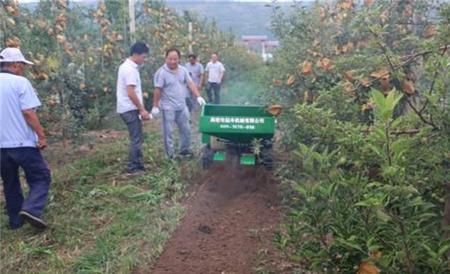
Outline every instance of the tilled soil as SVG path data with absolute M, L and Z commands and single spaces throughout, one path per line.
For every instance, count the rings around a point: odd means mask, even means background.
M 184 273 L 206 274 L 213 273 L 225 274 L 236 273 L 255 273 L 262 260 L 266 260 L 274 257 L 273 238 L 281 217 L 277 194 L 277 187 L 270 174 L 263 167 L 247 166 L 241 166 L 234 161 L 216 163 L 199 178 L 199 185 L 196 192 L 187 203 L 187 212 L 179 226 L 165 246 L 164 250 L 158 261 L 148 273 L 169 273 L 173 274 Z

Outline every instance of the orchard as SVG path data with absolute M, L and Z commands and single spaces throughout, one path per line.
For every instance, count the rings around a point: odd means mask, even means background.
M 1 267 L 2 273 L 177 273 L 355 273 L 359 274 L 396 273 L 450 273 L 450 2 L 434 0 L 364 0 L 294 1 L 285 9 L 278 0 L 265 4 L 272 14 L 267 24 L 280 42 L 271 62 L 264 64 L 258 55 L 246 49 L 234 34 L 220 30 L 215 21 L 204 19 L 193 11 L 177 12 L 160 0 L 136 1 L 135 13 L 136 31 L 131 31 L 128 1 L 101 1 L 84 5 L 65 0 L 43 0 L 30 6 L 11 0 L 0 1 L 0 47 L 18 47 L 33 64 L 25 76 L 31 81 L 43 103 L 37 112 L 56 149 L 51 150 L 53 181 L 47 215 L 54 228 L 41 233 L 29 230 L 14 233 L 1 227 Z M 125 178 L 120 172 L 126 149 L 124 128 L 103 130 L 118 118 L 115 113 L 117 69 L 129 54 L 130 45 L 137 41 L 145 42 L 150 48 L 149 58 L 140 71 L 146 107 L 152 107 L 153 75 L 164 62 L 164 51 L 174 47 L 181 50 L 183 61 L 191 49 L 204 64 L 214 52 L 219 52 L 227 70 L 223 91 L 225 104 L 258 105 L 276 112 L 274 122 L 273 166 L 269 169 L 243 167 L 231 160 L 206 171 L 202 169 L 200 139 L 196 128 L 193 139 L 197 150 L 194 159 L 178 162 L 165 160 L 158 125 L 153 121 L 145 125 L 144 160 L 150 171 L 141 177 Z M 94 135 L 104 139 L 94 145 L 82 143 L 85 137 Z M 262 151 L 261 139 L 250 142 L 255 155 Z M 63 151 L 73 156 L 63 164 L 57 161 Z M 191 115 L 191 123 L 196 127 L 203 112 Z M 88 149 L 72 148 L 70 141 Z

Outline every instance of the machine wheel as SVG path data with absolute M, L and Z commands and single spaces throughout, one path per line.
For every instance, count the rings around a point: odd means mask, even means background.
M 209 145 L 207 145 L 203 148 L 201 158 L 202 166 L 204 169 L 208 169 L 211 165 L 213 162 L 214 151 L 213 151 Z
M 273 169 L 275 165 L 273 157 L 273 154 L 271 149 L 264 149 L 261 152 L 260 156 L 259 154 L 259 160 L 262 165 L 264 165 L 267 170 L 273 170 Z

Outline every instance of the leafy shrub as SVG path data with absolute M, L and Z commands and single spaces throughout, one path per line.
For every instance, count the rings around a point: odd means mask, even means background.
M 268 101 L 283 102 L 288 110 L 280 117 L 283 136 L 283 149 L 293 152 L 280 167 L 279 175 L 287 189 L 286 201 L 292 207 L 283 229 L 277 237 L 279 246 L 299 269 L 323 273 L 443 273 L 449 272 L 448 255 L 450 250 L 449 231 L 450 212 L 444 209 L 448 201 L 449 163 L 449 92 L 444 83 L 448 83 L 450 58 L 448 51 L 450 6 L 429 1 L 364 1 L 364 5 L 355 5 L 355 1 L 341 0 L 331 4 L 314 4 L 307 8 L 298 3 L 290 15 L 283 14 L 274 6 L 273 28 L 281 40 L 282 47 L 275 55 L 275 59 L 266 77 L 271 89 L 266 95 Z

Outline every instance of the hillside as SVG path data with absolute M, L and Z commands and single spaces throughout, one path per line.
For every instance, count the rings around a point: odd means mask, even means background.
M 274 39 L 274 35 L 270 30 L 270 23 L 271 9 L 266 5 L 269 3 L 257 2 L 253 3 L 247 2 L 241 2 L 219 1 L 212 2 L 188 1 L 182 1 L 176 0 L 174 1 L 167 1 L 167 4 L 181 13 L 186 10 L 193 11 L 201 17 L 203 17 L 215 20 L 220 29 L 227 31 L 230 30 L 239 37 L 242 35 L 268 35 L 270 39 Z M 280 5 L 287 10 L 291 4 L 285 3 L 281 3 Z M 239 17 L 239 21 L 235 19 Z
M 166 4 L 170 7 L 174 9 L 180 14 L 187 10 L 194 13 L 200 17 L 215 21 L 220 29 L 224 31 L 232 31 L 238 38 L 242 35 L 266 35 L 271 39 L 276 39 L 270 28 L 270 24 L 271 10 L 268 6 L 269 2 L 240 2 L 225 0 L 188 0 L 184 1 L 178 0 L 165 0 Z M 94 9 L 97 5 L 98 0 L 83 0 L 75 3 L 76 5 L 87 6 Z M 32 10 L 36 9 L 36 2 L 29 1 L 20 3 L 22 7 Z M 285 11 L 288 11 L 292 4 L 287 2 L 277 4 Z

